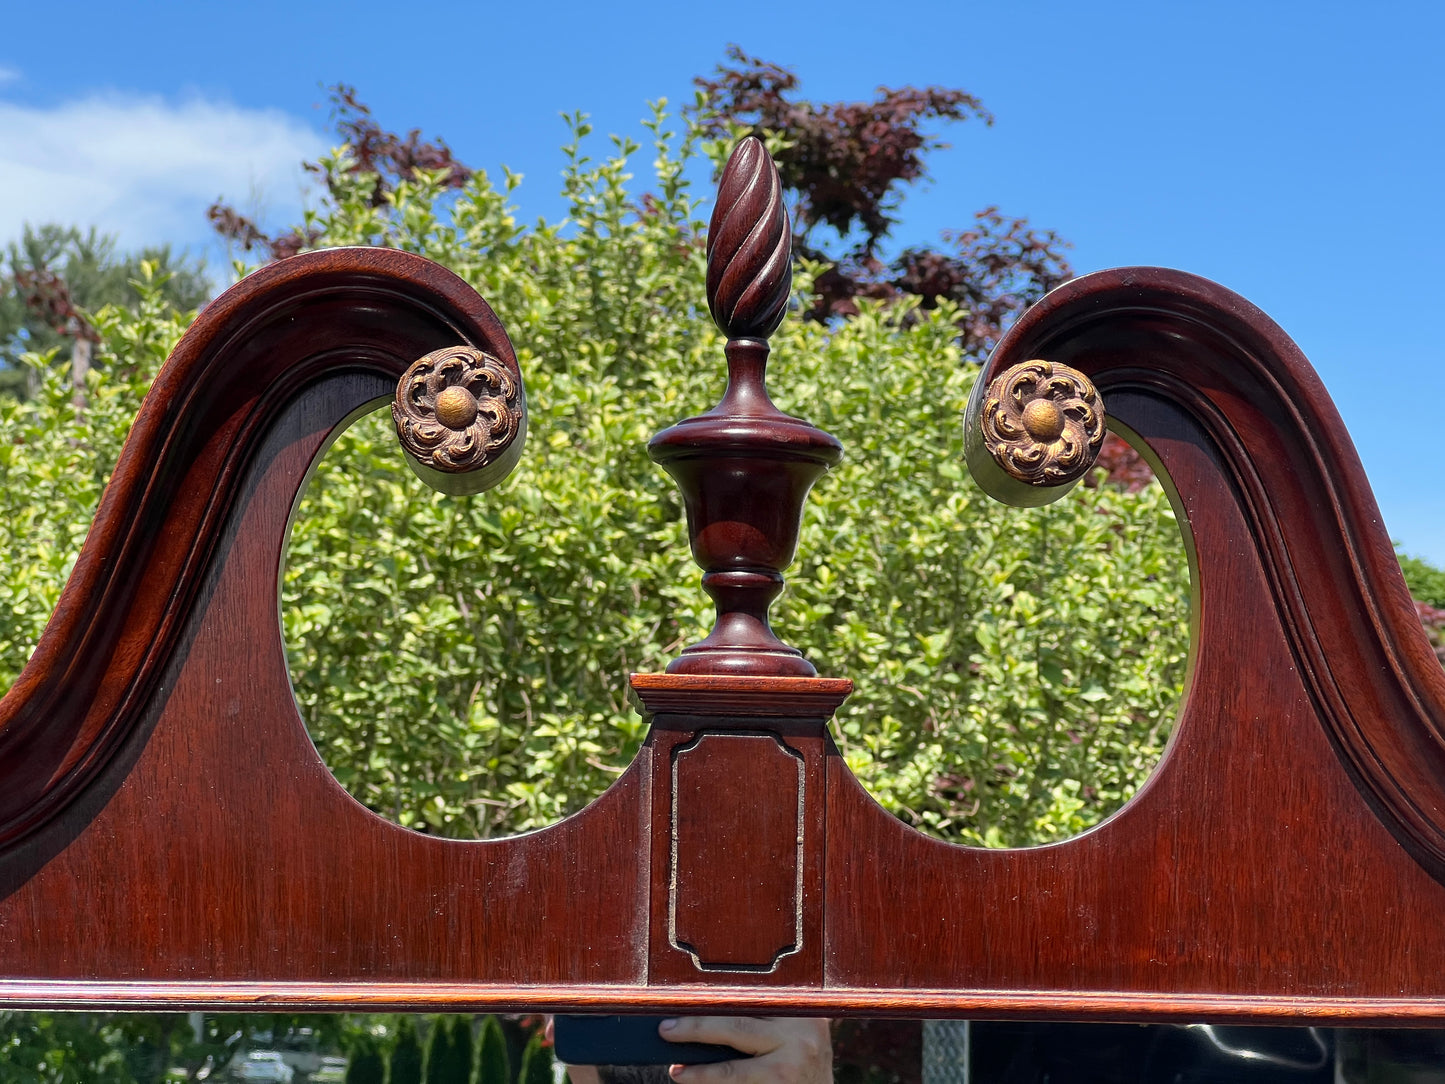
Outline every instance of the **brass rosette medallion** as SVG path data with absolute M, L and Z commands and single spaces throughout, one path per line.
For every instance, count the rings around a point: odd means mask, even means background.
M 420 475 L 436 487 L 452 493 L 478 492 L 504 477 L 518 459 L 525 427 L 525 402 L 520 383 L 504 362 L 471 346 L 456 346 L 434 351 L 411 365 L 399 380 L 391 411 L 399 440 Z M 474 481 L 465 481 L 463 476 L 476 474 Z
M 985 447 L 1003 470 L 1012 477 L 1031 486 L 1060 486 L 1073 482 L 1085 474 L 1095 463 L 1105 434 L 1105 411 L 1100 397 L 1088 378 L 1071 367 L 1042 360 L 1029 360 L 1005 370 L 989 386 L 982 410 L 981 425 Z

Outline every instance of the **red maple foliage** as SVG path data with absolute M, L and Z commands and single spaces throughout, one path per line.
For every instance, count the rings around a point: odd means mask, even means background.
M 1445 665 L 1445 611 L 1414 598 L 1417 615 L 1426 631 L 1428 637 L 1437 657 Z
M 381 206 L 397 181 L 409 179 L 421 172 L 444 174 L 444 187 L 460 188 L 469 181 L 474 171 L 456 160 L 445 140 L 426 141 L 421 138 L 420 129 L 413 128 L 403 137 L 382 128 L 375 120 L 369 107 L 359 101 L 354 87 L 339 83 L 329 89 L 337 133 L 349 147 L 352 163 L 346 172 L 353 174 L 368 174 L 376 177 L 371 199 L 373 206 Z M 312 165 L 313 172 L 322 172 Z
M 336 133 L 349 147 L 350 161 L 343 173 L 372 177 L 370 203 L 381 207 L 398 182 L 412 179 L 422 172 L 443 174 L 443 185 L 451 189 L 464 186 L 475 172 L 458 161 L 444 140 L 423 141 L 419 129 L 411 129 L 405 137 L 380 127 L 368 106 L 359 101 L 354 87 L 338 83 L 329 90 Z M 217 199 L 207 211 L 208 218 L 217 232 L 246 252 L 259 250 L 272 260 L 285 258 L 315 244 L 320 234 L 314 231 L 291 230 L 272 237 L 226 202 Z M 330 181 L 329 175 L 319 164 L 307 162 L 304 168 Z
M 747 55 L 734 45 L 713 78 L 696 79 L 704 100 L 698 118 L 706 134 L 725 137 L 737 124 L 782 135 L 787 143 L 774 154 L 784 186 L 795 194 L 795 252 L 830 265 L 814 282 L 815 298 L 807 316 L 822 321 L 856 315 L 858 299 L 891 300 L 914 296 L 928 309 L 947 299 L 961 306 L 959 324 L 965 351 L 975 358 L 985 355 L 1013 319 L 1043 294 L 1073 276 L 1063 251 L 1068 245 L 1052 231 L 1031 229 L 1026 219 L 1004 216 L 995 206 L 979 211 L 968 229 L 943 231 L 944 248 L 910 248 L 888 261 L 879 252 L 894 224 L 903 187 L 926 177 L 925 153 L 948 146 L 926 130 L 930 122 L 978 119 L 991 126 L 994 118 L 975 97 L 962 90 L 936 87 L 879 88 L 873 101 L 818 103 L 796 97 L 800 82 L 791 71 Z M 832 228 L 838 243 L 830 247 L 819 234 L 818 226 Z
M 14 272 L 13 281 L 15 289 L 28 309 L 40 317 L 54 330 L 73 339 L 81 339 L 93 343 L 100 342 L 99 336 L 74 303 L 69 285 L 58 272 L 44 266 L 32 268 L 19 268 Z
M 1107 433 L 1095 465 L 1104 471 L 1103 482 L 1121 487 L 1132 494 L 1144 489 L 1154 477 L 1154 473 L 1145 459 L 1128 443 L 1113 433 Z M 1096 472 L 1086 481 L 1086 485 L 1098 485 L 1098 476 Z
M 291 230 L 273 237 L 263 232 L 254 221 L 242 215 L 233 207 L 218 200 L 209 207 L 207 213 L 208 219 L 219 234 L 247 253 L 258 249 L 265 252 L 270 260 L 279 260 L 295 255 L 316 242 L 320 235 L 318 231 Z
M 891 89 L 881 87 L 874 102 L 817 103 L 792 97 L 799 87 L 798 77 L 786 69 L 747 55 L 735 44 L 726 52 L 732 64 L 720 65 L 714 78 L 696 78 L 707 104 L 698 116 L 706 132 L 715 137 L 727 137 L 733 125 L 740 123 L 784 135 L 789 145 L 774 154 L 783 184 L 797 195 L 795 236 L 804 237 L 818 224 L 827 224 L 844 238 L 857 228 L 862 230 L 861 250 L 870 253 L 895 224 L 899 185 L 926 177 L 924 153 L 947 145 L 923 131 L 926 121 L 977 118 L 990 125 L 994 119 L 976 98 L 961 90 L 935 87 Z
M 707 133 L 726 136 L 738 123 L 784 134 L 789 144 L 775 155 L 783 183 L 793 196 L 797 254 L 829 265 L 814 281 L 815 296 L 806 316 L 822 321 L 856 315 L 858 299 L 896 300 L 916 296 L 925 309 L 947 301 L 958 304 L 961 342 L 970 357 L 983 357 L 1022 309 L 1073 274 L 1062 253 L 1066 245 L 1054 232 L 1031 229 L 1026 219 L 1009 217 L 992 207 L 978 212 L 969 228 L 943 232 L 943 248 L 910 248 L 886 262 L 879 250 L 894 225 L 903 187 L 926 177 L 926 153 L 947 146 L 929 131 L 930 123 L 976 119 L 991 125 L 994 118 L 972 94 L 952 88 L 880 88 L 873 101 L 820 103 L 799 98 L 799 79 L 789 70 L 746 55 L 734 45 L 713 79 L 698 78 L 705 100 L 697 119 Z M 442 174 L 447 187 L 463 186 L 474 171 L 458 161 L 444 139 L 423 140 L 417 128 L 403 136 L 382 128 L 352 87 L 341 83 L 330 89 L 336 133 L 351 149 L 346 173 L 371 177 L 370 202 L 380 207 L 397 184 L 424 171 Z M 279 260 L 314 244 L 318 235 L 295 230 L 273 235 L 220 199 L 207 212 L 216 230 L 242 250 Z M 835 232 L 839 243 L 830 247 L 820 237 L 818 227 Z M 637 213 L 649 213 L 648 196 L 642 197 Z M 306 167 L 326 177 L 318 164 Z

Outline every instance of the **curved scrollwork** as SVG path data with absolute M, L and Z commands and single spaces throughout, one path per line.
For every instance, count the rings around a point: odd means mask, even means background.
M 1078 278 L 1047 295 L 1010 328 L 985 367 L 969 407 L 970 423 L 987 415 L 993 385 L 1041 355 L 1082 372 L 1109 400 L 1111 416 L 1145 440 L 1145 454 L 1158 457 L 1177 493 L 1176 507 L 1194 539 L 1201 639 L 1193 682 L 1196 688 L 1229 688 L 1237 679 L 1239 662 L 1212 663 L 1209 622 L 1227 594 L 1251 589 L 1222 586 L 1247 563 L 1257 565 L 1268 594 L 1258 600 L 1278 613 L 1307 694 L 1339 757 L 1362 795 L 1403 846 L 1434 876 L 1445 881 L 1445 678 L 1415 615 L 1370 487 L 1338 412 L 1303 353 L 1273 321 L 1241 297 L 1201 277 L 1161 268 L 1123 268 Z M 984 447 L 979 425 L 968 466 L 985 490 L 1010 504 L 1035 505 L 1062 495 L 1069 486 L 1035 489 L 1002 470 Z M 1237 506 L 1241 527 L 1223 527 L 1228 504 Z
M 176 653 L 186 601 L 197 594 L 212 568 L 251 462 L 282 418 L 323 383 L 354 380 L 350 399 L 316 423 L 324 433 L 376 400 L 377 389 L 393 383 L 418 356 L 447 344 L 474 343 L 507 381 L 520 392 L 520 372 L 506 332 L 486 302 L 455 274 L 422 257 L 393 249 L 331 249 L 280 260 L 248 276 L 209 304 L 176 346 L 153 384 L 125 443 L 73 572 L 28 665 L 0 705 L 0 847 L 26 836 L 66 807 L 110 764 L 143 722 L 143 709 Z

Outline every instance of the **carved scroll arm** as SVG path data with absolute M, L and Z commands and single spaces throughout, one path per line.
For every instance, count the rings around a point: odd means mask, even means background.
M 969 440 L 982 449 L 981 426 L 991 384 L 1012 367 L 1036 358 L 1076 369 L 1095 385 L 1109 407 L 1110 424 L 1140 433 L 1158 406 L 1180 411 L 1205 435 L 1251 525 L 1250 538 L 1271 584 L 1269 603 L 1280 611 L 1302 676 L 1339 756 L 1367 801 L 1396 837 L 1437 879 L 1445 879 L 1445 676 L 1420 626 L 1368 481 L 1338 412 L 1301 350 L 1273 321 L 1243 298 L 1201 277 L 1161 268 L 1123 268 L 1082 277 L 1048 294 L 1008 332 L 984 368 L 968 410 Z M 998 469 L 982 454 L 969 456 L 977 479 L 991 495 L 1013 504 L 1037 504 L 1060 496 L 1072 483 L 1038 489 Z M 1163 472 L 1182 522 L 1198 530 L 1212 513 L 1184 484 Z M 1200 605 L 1211 605 L 1211 569 L 1193 569 Z M 1145 443 L 1141 449 L 1161 471 L 1158 454 Z
M 337 249 L 304 254 L 260 268 L 206 307 L 163 366 L 129 434 L 78 560 L 30 662 L 0 704 L 0 846 L 12 843 L 55 814 L 78 794 L 124 742 L 174 646 L 181 616 L 200 582 L 248 461 L 275 420 L 307 386 L 339 372 L 370 372 L 394 383 L 422 353 L 460 344 L 483 351 L 514 394 L 508 441 L 486 465 L 488 482 L 499 480 L 521 452 L 521 374 L 503 326 L 483 299 L 460 278 L 426 258 L 391 249 Z

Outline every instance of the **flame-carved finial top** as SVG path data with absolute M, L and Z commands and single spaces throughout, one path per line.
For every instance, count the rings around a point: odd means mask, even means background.
M 749 338 L 766 339 L 781 323 L 791 291 L 791 230 L 783 203 L 782 188 L 777 169 L 761 141 L 751 135 L 741 140 L 731 155 L 720 180 L 717 201 L 709 224 L 706 285 L 709 308 L 717 325 L 730 339 Z

